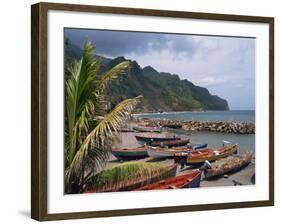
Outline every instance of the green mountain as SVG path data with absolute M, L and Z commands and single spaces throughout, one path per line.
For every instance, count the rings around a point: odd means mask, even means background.
M 113 107 L 122 100 L 140 95 L 143 95 L 143 100 L 137 107 L 136 112 L 181 111 L 206 110 L 227 110 L 229 109 L 227 101 L 215 95 L 211 95 L 207 89 L 202 87 L 197 86 L 187 80 L 181 80 L 178 75 L 156 71 L 153 67 L 149 66 L 142 68 L 139 65 L 136 61 L 130 61 L 130 67 L 126 73 L 122 75 L 116 80 L 112 81 L 105 93 L 110 107 Z M 105 72 L 126 59 L 123 57 L 118 57 L 114 59 L 110 59 L 99 56 L 101 63 L 101 75 Z M 66 58 L 78 58 L 81 53 L 81 49 L 78 47 L 70 46 L 70 48 L 68 43 L 68 47 L 65 47 L 65 52 Z

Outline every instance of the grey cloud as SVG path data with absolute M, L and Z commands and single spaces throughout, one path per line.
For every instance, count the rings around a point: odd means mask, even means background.
M 192 55 L 196 49 L 192 38 L 187 36 L 181 35 L 162 34 L 156 33 L 133 32 L 121 31 L 93 30 L 78 29 L 65 29 L 65 36 L 69 38 L 73 43 L 78 45 L 82 47 L 86 40 L 90 40 L 96 45 L 96 49 L 98 54 L 103 54 L 114 57 L 118 56 L 122 56 L 133 53 L 138 54 L 144 54 L 151 51 L 159 51 L 168 49 L 172 53 L 176 53 L 188 56 Z
M 129 59 L 136 60 L 142 67 L 150 65 L 159 71 L 168 72 L 179 75 L 181 79 L 187 79 L 195 84 L 206 87 L 210 90 L 211 93 L 227 99 L 231 109 L 255 109 L 255 39 L 249 38 L 220 37 L 187 35 L 162 34 L 154 33 L 128 32 L 107 31 L 72 29 L 66 29 L 65 34 L 75 44 L 81 47 L 87 39 L 96 44 L 97 48 L 97 53 L 109 57 L 124 56 Z

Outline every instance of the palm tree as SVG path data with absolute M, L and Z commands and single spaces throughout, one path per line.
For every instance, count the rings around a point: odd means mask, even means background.
M 112 111 L 106 114 L 104 95 L 104 91 L 107 85 L 111 80 L 115 79 L 127 69 L 129 65 L 128 60 L 117 65 L 103 75 L 99 74 L 100 61 L 93 55 L 94 46 L 89 42 L 86 41 L 81 59 L 72 63 L 67 65 L 66 76 L 65 111 L 65 188 L 67 193 L 72 193 L 79 192 L 88 179 L 102 169 L 110 153 L 112 143 L 115 141 L 118 131 L 125 119 L 127 119 L 134 108 L 139 101 L 141 97 L 137 97 L 132 99 L 127 99 L 118 104 Z

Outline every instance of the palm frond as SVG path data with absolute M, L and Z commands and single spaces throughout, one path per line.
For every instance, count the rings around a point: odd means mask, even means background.
M 72 162 L 69 166 L 65 173 L 65 177 L 66 187 L 69 187 L 73 182 L 77 187 L 78 185 L 80 190 L 81 190 L 84 184 L 89 178 L 90 177 L 97 172 L 101 171 L 105 166 L 105 162 L 108 160 L 111 153 L 111 148 L 115 140 L 115 136 L 110 136 L 107 140 L 105 144 L 101 147 L 93 146 L 95 147 L 89 146 L 88 150 L 79 150 L 76 154 Z M 68 188 L 66 191 L 69 192 Z
M 86 42 L 84 49 L 83 54 L 80 60 L 73 63 L 68 68 L 69 77 L 66 82 L 66 136 L 70 139 L 65 142 L 68 142 L 67 149 L 69 152 L 69 161 L 71 162 L 76 152 L 78 143 L 83 133 L 87 133 L 88 129 L 88 116 L 92 113 L 94 109 L 94 105 L 91 100 L 92 84 L 95 76 L 98 70 L 99 64 L 97 60 L 94 60 L 92 53 L 94 46 L 90 42 Z
M 77 152 L 66 174 L 66 182 L 72 182 L 74 178 L 77 183 L 83 184 L 83 178 L 84 178 L 81 174 L 87 163 L 87 168 L 89 172 L 94 174 L 100 170 L 104 165 L 108 157 L 113 142 L 115 138 L 118 131 L 125 120 L 129 118 L 129 116 L 142 96 L 134 98 L 125 100 L 120 103 L 108 114 L 100 121 L 97 125 L 86 137 L 81 146 Z
M 126 119 L 128 119 L 135 107 L 139 102 L 142 97 L 143 96 L 138 96 L 138 97 L 131 99 L 127 99 L 118 104 L 110 113 L 106 115 L 104 119 L 100 121 L 100 122 L 92 132 L 88 135 L 86 140 L 84 142 L 85 145 L 87 145 L 92 141 L 90 140 L 95 140 L 95 144 L 103 144 L 106 137 L 112 135 L 113 132 L 117 132 Z
M 124 73 L 124 71 L 128 68 L 130 64 L 129 61 L 125 61 L 117 65 L 108 71 L 96 84 L 97 88 L 95 88 L 95 93 L 99 94 L 102 93 L 110 81 L 111 81 L 119 77 L 119 75 Z
M 166 172 L 167 168 L 159 163 L 139 162 L 127 162 L 102 171 L 91 178 L 90 184 L 92 188 L 96 191 L 115 191 L 123 187 L 125 187 L 131 184 L 134 184 L 144 180 L 145 179 L 150 179 L 160 175 Z

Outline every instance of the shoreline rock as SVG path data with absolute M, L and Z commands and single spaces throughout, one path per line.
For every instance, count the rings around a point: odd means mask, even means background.
M 181 125 L 183 130 L 190 131 L 201 131 L 220 132 L 224 133 L 243 134 L 255 134 L 255 124 L 250 122 L 237 122 L 215 121 L 197 121 L 177 120 L 159 119 L 135 118 L 134 120 L 139 124 L 146 126 L 167 126 L 167 124 L 172 125 Z

